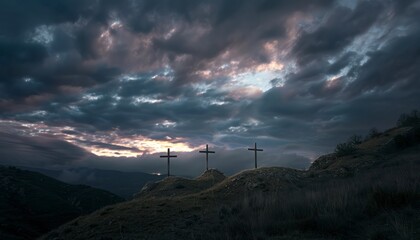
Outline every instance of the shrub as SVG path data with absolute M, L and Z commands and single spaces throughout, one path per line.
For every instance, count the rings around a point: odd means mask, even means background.
M 348 143 L 341 143 L 336 146 L 335 152 L 337 156 L 344 156 L 352 154 L 356 152 L 356 148 L 354 144 L 350 142 L 346 142 Z
M 350 137 L 348 141 L 348 143 L 353 143 L 351 144 L 357 145 L 362 143 L 362 136 L 360 135 L 354 135 Z

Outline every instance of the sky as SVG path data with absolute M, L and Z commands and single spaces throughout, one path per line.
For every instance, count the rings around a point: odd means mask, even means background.
M 420 1 L 398 0 L 322 0 L 318 1 L 254 0 L 99 0 L 92 1 L 76 0 L 1 0 L 0 5 L 0 143 L 1 163 L 49 168 L 72 167 L 89 167 L 129 171 L 166 172 L 166 160 L 158 157 L 169 148 L 179 157 L 172 160 L 173 173 L 181 175 L 198 175 L 205 166 L 205 155 L 197 153 L 207 145 L 217 153 L 210 156 L 210 166 L 230 174 L 253 167 L 253 153 L 246 150 L 256 142 L 265 151 L 260 153 L 260 166 L 279 166 L 305 168 L 320 155 L 333 151 L 336 144 L 354 134 L 366 134 L 373 126 L 382 131 L 394 126 L 399 114 L 420 108 Z

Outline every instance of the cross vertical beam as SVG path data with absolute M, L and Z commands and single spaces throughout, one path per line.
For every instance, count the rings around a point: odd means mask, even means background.
M 169 178 L 170 174 L 170 158 L 175 158 L 178 156 L 176 155 L 170 155 L 170 148 L 168 148 L 167 151 L 167 155 L 159 156 L 162 158 L 167 158 L 167 175 Z
M 211 153 L 215 153 L 215 151 L 209 151 L 208 148 L 208 144 L 206 144 L 206 150 L 204 151 L 199 151 L 199 153 L 206 153 L 206 172 L 208 169 L 208 154 Z
M 258 149 L 257 147 L 257 143 L 255 143 L 254 146 L 254 148 L 248 148 L 248 150 L 254 151 L 255 155 L 255 170 L 257 167 L 257 151 L 263 151 L 263 149 Z

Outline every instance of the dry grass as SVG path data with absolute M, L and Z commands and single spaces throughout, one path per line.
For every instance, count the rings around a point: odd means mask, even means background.
M 381 134 L 377 137 L 375 137 L 364 142 L 357 146 L 361 149 L 370 151 L 375 150 L 384 145 L 394 138 L 396 136 L 404 134 L 411 129 L 413 128 L 411 127 L 404 127 L 400 128 L 394 128 L 387 131 Z
M 285 194 L 281 193 L 266 195 L 261 194 L 249 196 L 232 207 L 223 207 L 219 210 L 220 214 L 228 223 L 227 229 L 230 239 L 254 239 L 290 235 L 311 236 L 310 239 L 319 237 L 341 239 L 355 238 L 366 239 L 386 235 L 388 239 L 416 239 L 420 235 L 414 231 L 420 225 L 415 221 L 419 213 L 420 189 L 420 178 L 418 174 L 420 170 L 419 166 L 406 166 L 401 168 L 383 169 L 361 175 L 354 178 L 337 180 L 332 182 L 314 184 L 310 187 Z M 380 222 L 384 222 L 385 227 L 374 230 L 367 229 L 365 223 L 375 223 L 380 226 Z

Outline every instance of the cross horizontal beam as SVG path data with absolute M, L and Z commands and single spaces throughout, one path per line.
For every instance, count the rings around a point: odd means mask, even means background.
M 198 151 L 201 153 L 215 153 L 215 151 Z
M 248 148 L 248 150 L 257 151 L 263 151 L 263 149 L 260 149 Z

